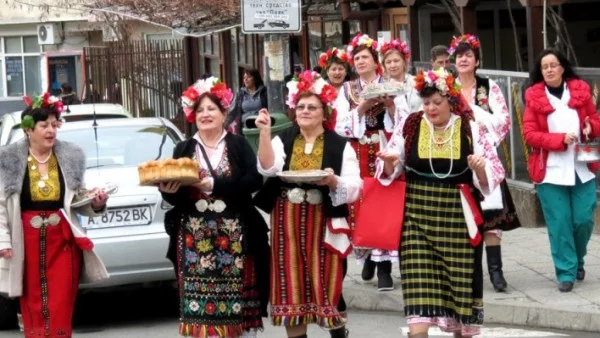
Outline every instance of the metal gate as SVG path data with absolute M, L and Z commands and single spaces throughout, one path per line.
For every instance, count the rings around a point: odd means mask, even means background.
M 84 47 L 86 90 L 84 97 L 86 102 L 104 102 L 121 104 L 133 115 L 137 117 L 163 117 L 172 120 L 182 128 L 182 116 L 179 101 L 183 89 L 184 59 L 183 40 L 167 40 L 165 41 L 130 41 L 112 42 L 100 47 Z

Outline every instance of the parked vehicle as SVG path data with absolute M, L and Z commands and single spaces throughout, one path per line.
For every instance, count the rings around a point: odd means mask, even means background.
M 274 20 L 276 21 L 272 21 L 268 22 L 269 26 L 272 28 L 276 27 L 287 28 L 290 26 L 289 23 L 286 22 L 282 20 Z
M 267 20 L 266 19 L 261 22 L 257 23 L 254 24 L 254 28 L 258 28 L 260 29 L 264 28 L 265 24 Z
M 132 116 L 124 107 L 118 104 L 101 103 L 99 104 L 88 104 L 70 105 L 64 109 L 69 109 L 61 115 L 65 121 L 74 121 L 89 120 L 93 119 L 94 111 L 97 119 L 124 118 L 131 118 Z M 21 121 L 21 111 L 14 112 L 5 114 L 0 117 L 0 146 L 11 143 L 9 138 L 12 130 L 15 127 L 19 128 Z
M 176 280 L 172 263 L 165 258 L 169 240 L 164 228 L 164 213 L 172 207 L 164 202 L 157 188 L 153 186 L 140 186 L 137 167 L 142 162 L 170 157 L 176 144 L 184 139 L 184 135 L 168 120 L 161 118 L 140 118 L 124 119 L 113 119 L 99 120 L 95 129 L 90 121 L 65 122 L 58 132 L 58 139 L 78 144 L 83 150 L 86 156 L 86 168 L 85 181 L 88 188 L 113 183 L 118 185 L 118 191 L 111 195 L 108 201 L 106 214 L 102 217 L 90 218 L 81 216 L 80 221 L 94 243 L 96 251 L 106 265 L 110 278 L 100 283 L 81 285 L 81 289 L 92 289 L 169 281 Z M 14 310 L 8 299 L 0 297 L 0 328 L 10 326 L 14 317 Z M 15 142 L 24 137 L 22 129 L 11 138 L 11 142 Z

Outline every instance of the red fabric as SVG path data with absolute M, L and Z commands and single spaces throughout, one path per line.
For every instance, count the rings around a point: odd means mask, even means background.
M 386 250 L 399 250 L 400 238 L 404 216 L 404 208 L 406 184 L 404 181 L 396 180 L 389 186 L 384 186 L 374 178 L 364 178 L 362 203 L 356 221 L 353 237 L 353 243 L 355 247 L 370 248 L 374 248 Z
M 25 255 L 24 267 L 23 292 L 20 302 L 24 325 L 25 338 L 42 337 L 72 337 L 72 319 L 76 297 L 78 290 L 82 258 L 81 251 L 74 241 L 69 225 L 59 211 L 45 212 L 46 217 L 53 213 L 61 214 L 61 222 L 55 226 L 50 225 L 36 229 L 32 227 L 30 222 L 32 218 L 44 213 L 37 211 L 27 211 L 22 213 Z
M 462 194 L 465 198 L 471 210 L 474 220 L 475 224 L 480 225 L 484 223 L 484 219 L 474 198 L 472 194 L 470 186 L 466 184 L 458 184 L 459 189 L 460 189 Z M 475 237 L 470 237 L 470 241 L 472 246 L 474 247 L 478 246 L 481 242 L 482 238 L 480 231 L 476 232 Z
M 557 152 L 564 151 L 568 148 L 563 142 L 566 133 L 550 133 L 547 120 L 548 115 L 554 112 L 554 108 L 550 103 L 545 91 L 545 83 L 541 82 L 530 87 L 526 92 L 525 98 L 526 104 L 523 121 L 524 136 L 527 145 L 532 147 Z M 600 118 L 597 113 L 595 106 L 592 99 L 590 87 L 585 81 L 577 79 L 571 79 L 566 82 L 568 88 L 571 96 L 568 106 L 577 111 L 580 122 L 580 127 L 583 131 L 585 118 L 589 117 L 591 127 L 593 127 L 589 138 L 595 138 L 600 136 Z M 589 163 L 588 166 L 592 172 L 596 172 L 600 167 L 600 163 Z M 529 161 L 536 160 L 530 156 Z

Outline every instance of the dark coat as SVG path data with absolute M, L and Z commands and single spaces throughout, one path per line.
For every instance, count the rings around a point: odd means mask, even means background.
M 232 206 L 238 210 L 243 226 L 242 231 L 243 235 L 242 240 L 245 254 L 253 257 L 255 262 L 257 288 L 261 302 L 262 315 L 266 318 L 269 293 L 269 284 L 270 250 L 268 242 L 268 228 L 264 219 L 252 203 L 252 194 L 261 188 L 263 181 L 262 177 L 257 170 L 256 156 L 248 142 L 244 137 L 227 133 L 225 140 L 227 148 L 228 159 L 231 165 L 232 175 L 228 178 L 215 178 L 212 195 L 221 197 L 228 206 Z M 190 198 L 191 194 L 189 187 L 181 187 L 177 193 L 172 194 L 162 193 L 163 199 L 175 207 L 165 214 L 165 228 L 170 237 L 170 242 L 167 256 L 174 264 L 177 270 L 177 257 L 176 253 L 177 243 L 177 237 L 182 215 L 185 211 L 195 207 L 195 201 Z M 177 144 L 173 154 L 173 158 L 192 157 L 197 141 L 192 138 Z

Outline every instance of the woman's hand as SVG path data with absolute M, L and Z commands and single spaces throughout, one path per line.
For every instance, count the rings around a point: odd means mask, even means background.
M 378 98 L 377 101 L 385 106 L 387 110 L 393 112 L 395 109 L 395 104 L 394 102 L 395 96 L 391 96 L 385 95 Z
M 365 114 L 367 110 L 373 106 L 374 105 L 378 103 L 377 99 L 375 98 L 370 99 L 366 100 L 362 98 L 359 100 L 359 104 L 357 108 L 358 114 L 361 115 Z
M 585 135 L 588 140 L 589 138 L 590 133 L 591 135 L 592 130 L 589 118 L 589 116 L 586 116 L 584 122 L 583 134 Z
M 331 190 L 335 190 L 337 188 L 338 180 L 332 168 L 328 168 L 324 169 L 328 174 L 328 176 L 322 179 L 315 183 L 316 185 L 323 186 L 328 186 Z
M 262 132 L 270 132 L 271 128 L 271 119 L 269 113 L 267 109 L 264 108 L 260 110 L 259 109 L 258 116 L 255 121 L 255 123 L 258 129 Z
M 474 171 L 480 171 L 484 169 L 485 169 L 485 165 L 486 163 L 485 159 L 480 155 L 469 155 L 467 159 L 469 168 Z
M 97 188 L 92 189 L 95 191 L 95 196 L 91 203 L 92 209 L 95 210 L 100 210 L 104 208 L 108 199 L 108 194 L 102 190 Z
M 207 191 L 211 191 L 213 188 L 212 180 L 210 178 L 206 177 L 199 182 L 194 184 L 193 185 L 193 186 L 204 192 Z
M 159 191 L 166 193 L 172 194 L 177 192 L 181 186 L 181 183 L 177 181 L 171 181 L 167 182 L 162 182 L 158 185 Z
M 375 155 L 382 160 L 384 164 L 384 168 L 383 169 L 386 176 L 391 176 L 398 165 L 400 161 L 400 157 L 399 154 L 391 152 L 379 152 Z
M 4 250 L 0 250 L 0 258 L 4 258 L 7 259 L 12 258 L 13 252 L 12 254 L 12 249 L 2 249 Z
M 578 138 L 576 134 L 574 133 L 567 133 L 564 138 L 563 143 L 567 145 L 571 145 L 573 143 L 578 141 Z M 589 121 L 588 122 L 589 124 Z M 591 130 L 591 127 L 590 128 Z

